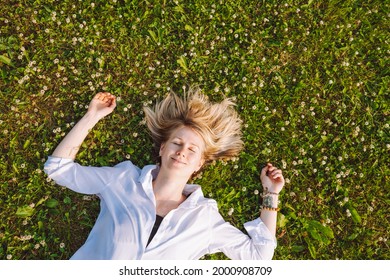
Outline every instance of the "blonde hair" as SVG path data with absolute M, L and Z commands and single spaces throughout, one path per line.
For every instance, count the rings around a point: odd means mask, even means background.
M 146 122 L 153 140 L 158 150 L 163 142 L 167 142 L 173 131 L 183 126 L 190 127 L 195 131 L 203 138 L 205 145 L 205 149 L 203 153 L 203 158 L 206 163 L 215 160 L 229 160 L 237 156 L 243 147 L 241 127 L 242 122 L 234 108 L 235 104 L 231 99 L 225 98 L 221 103 L 211 103 L 205 95 L 201 93 L 200 88 L 190 88 L 182 98 L 172 92 L 164 98 L 161 102 L 157 102 L 154 108 L 144 107 L 144 111 L 146 118 Z

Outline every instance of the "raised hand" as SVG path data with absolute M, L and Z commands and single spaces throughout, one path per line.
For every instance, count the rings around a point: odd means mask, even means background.
M 54 151 L 52 155 L 56 157 L 65 158 L 75 159 L 77 153 L 82 143 L 89 132 L 99 120 L 112 112 L 116 106 L 116 97 L 110 93 L 104 92 L 96 94 L 90 103 L 88 108 L 88 112 L 82 117 L 65 137 L 59 144 Z
M 116 97 L 110 93 L 106 92 L 99 92 L 94 96 L 89 105 L 88 109 L 88 113 L 92 114 L 100 119 L 110 114 L 115 109 L 116 105 Z
M 281 170 L 274 167 L 271 163 L 267 163 L 267 165 L 262 169 L 260 177 L 263 187 L 263 188 L 268 190 L 269 192 L 278 193 L 281 191 L 285 183 L 285 179 L 284 178 Z

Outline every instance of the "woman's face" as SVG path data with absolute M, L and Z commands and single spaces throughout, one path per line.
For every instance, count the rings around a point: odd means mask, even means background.
M 178 172 L 178 175 L 190 177 L 195 172 L 199 170 L 204 163 L 203 154 L 205 147 L 202 137 L 191 128 L 184 126 L 173 131 L 169 139 L 161 145 L 160 151 L 161 161 L 161 167 L 167 169 L 172 172 Z

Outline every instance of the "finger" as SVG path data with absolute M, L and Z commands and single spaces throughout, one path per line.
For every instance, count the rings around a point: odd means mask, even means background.
M 275 175 L 274 180 L 278 180 L 283 182 L 284 181 L 284 177 L 282 173 L 279 173 Z
M 274 167 L 270 167 L 267 172 L 267 176 L 271 177 L 272 176 L 274 175 L 277 169 Z
M 268 168 L 269 168 L 268 164 L 264 166 L 261 171 L 261 176 L 265 176 L 269 174 L 267 174 L 268 172 Z
M 102 98 L 109 96 L 111 96 L 111 93 L 105 92 L 100 92 L 96 94 L 95 97 Z
M 272 178 L 275 179 L 283 178 L 283 175 L 280 173 L 276 173 L 278 174 L 274 174 L 273 173 Z
M 283 175 L 283 171 L 279 169 L 278 170 L 274 172 L 277 174 Z
M 109 108 L 110 107 L 114 104 L 115 104 L 115 97 L 110 97 L 112 96 L 108 97 L 107 97 L 105 101 Z
M 272 165 L 270 165 L 269 169 L 271 172 L 278 169 L 278 168 Z
M 104 93 L 102 93 L 98 95 L 97 99 L 101 101 L 105 102 L 106 96 Z
M 94 96 L 94 99 L 100 99 L 103 93 L 100 92 L 98 93 Z
M 279 169 L 276 168 L 272 170 L 271 173 L 274 174 L 278 173 L 282 173 L 282 171 L 283 170 Z
M 114 96 L 112 96 L 110 106 L 111 107 L 115 108 L 116 106 L 116 97 Z
M 108 104 L 111 104 L 112 103 L 112 99 L 111 94 L 106 94 L 103 99 L 102 101 Z

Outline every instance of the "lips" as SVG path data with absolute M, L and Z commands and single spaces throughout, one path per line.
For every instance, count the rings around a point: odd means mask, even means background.
M 187 163 L 183 162 L 176 158 L 172 157 L 170 158 L 176 162 L 177 162 L 181 164 L 185 164 Z

